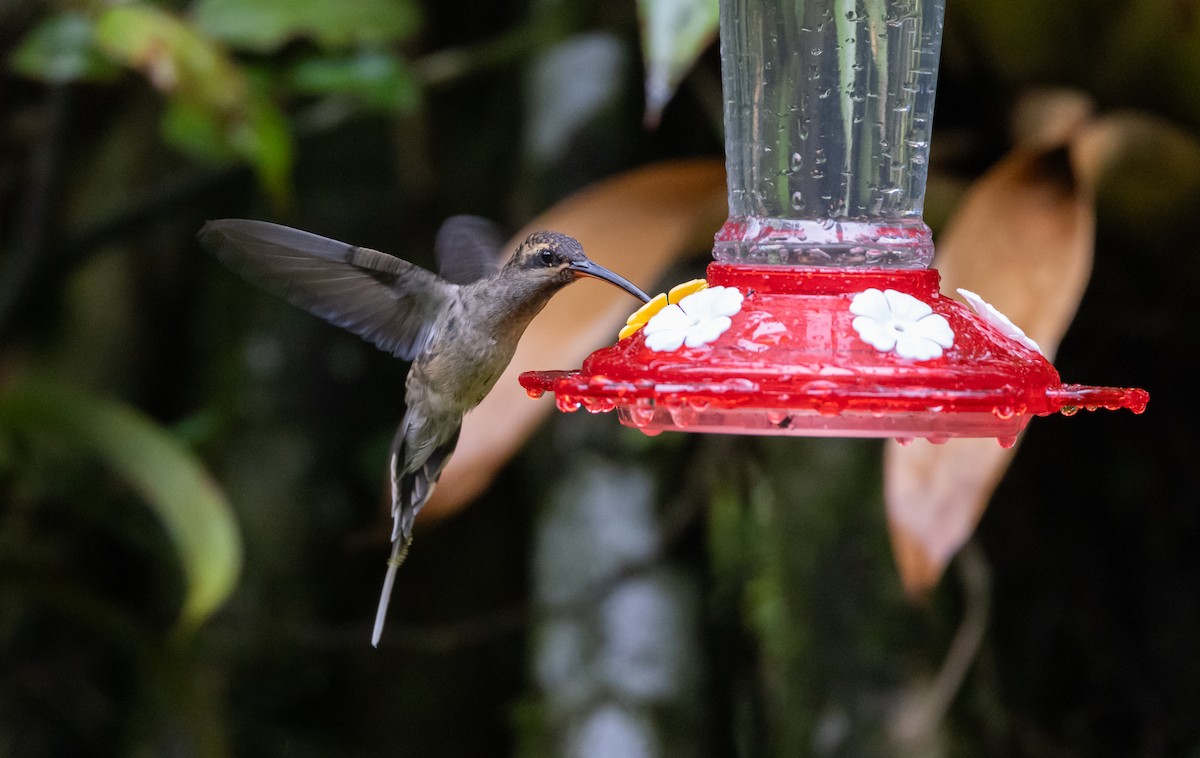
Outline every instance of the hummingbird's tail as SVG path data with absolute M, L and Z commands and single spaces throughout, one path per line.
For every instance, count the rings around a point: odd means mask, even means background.
M 372 636 L 372 645 L 377 647 L 381 637 L 397 570 L 407 556 L 412 540 L 412 530 L 416 515 L 429 498 L 438 479 L 457 443 L 461 426 L 456 424 L 450 437 L 438 446 L 423 460 L 412 460 L 408 454 L 409 447 L 406 443 L 410 425 L 419 423 L 409 411 L 405 416 L 394 440 L 390 457 L 392 509 L 394 521 L 392 535 L 393 546 L 378 608 Z
M 402 536 L 393 541 L 393 549 L 387 563 L 388 566 L 375 621 L 372 634 L 372 646 L 377 648 L 380 641 L 397 570 L 406 558 L 412 542 L 412 535 Z

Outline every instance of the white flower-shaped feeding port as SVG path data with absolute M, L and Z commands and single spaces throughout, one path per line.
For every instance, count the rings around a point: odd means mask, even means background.
M 731 317 L 741 310 L 743 295 L 737 288 L 718 286 L 704 289 L 685 297 L 677 304 L 668 305 L 653 316 L 644 326 L 645 344 L 650 350 L 658 352 L 674 351 L 685 345 L 692 348 L 713 342 L 732 325 Z
M 975 293 L 965 289 L 960 288 L 956 290 L 970 306 L 983 320 L 1006 336 L 1039 353 L 1042 352 L 1039 346 L 1033 339 L 1029 338 L 1021 328 L 1017 326 L 1005 315 Z
M 856 294 L 850 305 L 850 310 L 856 317 L 851 324 L 861 338 L 881 352 L 893 352 L 900 357 L 915 360 L 931 360 L 939 357 L 954 343 L 954 334 L 946 319 L 933 311 L 929 305 L 910 295 L 890 289 L 882 291 L 872 288 Z

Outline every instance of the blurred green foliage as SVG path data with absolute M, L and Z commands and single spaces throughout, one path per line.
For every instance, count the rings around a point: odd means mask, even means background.
M 240 535 L 227 501 L 191 454 L 162 429 L 132 410 L 52 383 L 27 378 L 24 383 L 9 387 L 0 398 L 0 430 L 15 436 L 47 435 L 59 444 L 100 457 L 142 494 L 163 525 L 179 558 L 187 584 L 179 619 L 184 631 L 192 631 L 226 600 L 235 585 L 242 560 Z
M 451 213 L 482 213 L 516 228 L 544 206 L 606 175 L 660 158 L 721 154 L 718 60 L 701 23 L 672 25 L 679 15 L 710 24 L 712 3 L 465 0 L 83 2 L 15 1 L 0 10 L 0 494 L 0 755 L 493 755 L 555 751 L 530 673 L 538 614 L 529 572 L 535 523 L 571 452 L 602 441 L 650 465 L 662 494 L 696 478 L 698 508 L 657 551 L 703 595 L 694 619 L 704 652 L 687 711 L 697 755 L 888 755 L 887 714 L 934 676 L 969 599 L 952 576 L 924 609 L 905 604 L 892 568 L 878 495 L 878 450 L 871 442 L 644 438 L 607 417 L 557 418 L 473 508 L 419 537 L 397 585 L 395 622 L 378 653 L 366 644 L 388 539 L 382 463 L 402 406 L 403 364 L 252 289 L 200 254 L 193 235 L 208 217 L 273 218 L 429 264 L 435 228 Z M 1199 276 L 1193 220 L 1200 200 L 1200 5 L 1162 0 L 1040 3 L 949 0 L 927 218 L 937 228 L 967 184 L 1010 147 L 1006 121 L 1020 95 L 1039 86 L 1076 86 L 1107 111 L 1136 109 L 1142 135 L 1114 158 L 1098 188 L 1099 230 L 1095 279 L 1057 361 L 1065 378 L 1150 388 L 1149 412 L 1037 420 L 979 531 L 993 577 L 989 636 L 927 755 L 1190 755 L 1200 748 L 1194 705 L 1199 699 L 1200 455 L 1191 387 L 1199 368 L 1187 334 Z M 651 70 L 664 64 L 653 90 L 665 105 L 657 130 L 642 127 Z
M 310 38 L 320 49 L 331 50 L 398 43 L 413 35 L 418 23 L 418 12 L 411 0 L 365 0 L 347 5 L 331 4 L 322 0 L 290 0 L 286 2 L 218 0 L 201 0 L 192 7 L 196 25 L 206 33 L 235 49 L 264 54 L 276 52 L 287 43 L 298 38 Z
M 149 3 L 126 3 L 88 15 L 75 10 L 49 16 L 33 29 L 10 57 L 13 70 L 55 84 L 111 80 L 118 66 L 138 71 L 167 99 L 162 130 L 165 140 L 201 159 L 212 161 L 244 160 L 254 167 L 266 191 L 282 204 L 290 195 L 294 135 L 279 105 L 291 95 L 340 95 L 384 111 L 402 111 L 416 106 L 416 88 L 403 58 L 387 48 L 414 35 L 418 21 L 417 9 L 408 0 L 372 0 L 343 7 L 320 0 L 284 2 L 209 0 L 197 3 L 183 16 Z M 298 40 L 312 41 L 312 54 L 275 63 L 240 64 L 232 57 L 237 51 L 267 56 Z

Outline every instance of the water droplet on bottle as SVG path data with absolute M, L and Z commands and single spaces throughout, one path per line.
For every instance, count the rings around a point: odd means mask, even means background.
M 804 210 L 806 206 L 804 202 L 800 191 L 792 192 L 791 199 L 791 205 L 794 210 Z
M 803 165 L 803 158 L 802 154 L 798 152 L 794 152 L 791 157 L 791 170 L 794 172 L 798 171 Z

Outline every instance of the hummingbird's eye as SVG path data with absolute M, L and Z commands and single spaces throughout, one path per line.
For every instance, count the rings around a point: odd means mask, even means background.
M 548 266 L 553 265 L 556 261 L 557 256 L 549 249 L 543 249 L 540 254 L 540 259 L 543 264 Z

